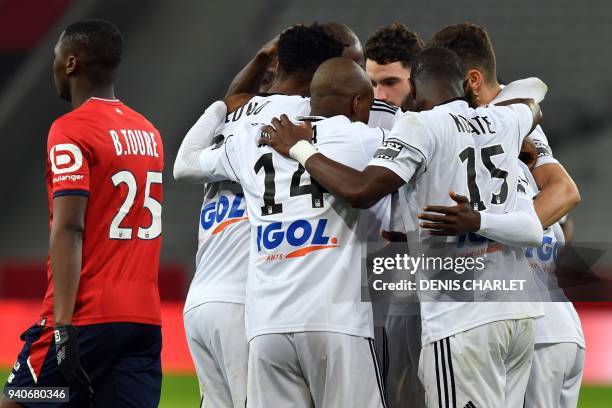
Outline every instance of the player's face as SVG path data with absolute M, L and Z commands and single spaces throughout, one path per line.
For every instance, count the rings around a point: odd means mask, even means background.
M 276 62 L 269 65 L 265 73 L 259 88 L 259 92 L 262 93 L 268 92 L 269 89 L 275 81 L 277 73 L 277 62 Z
M 54 56 L 53 69 L 54 81 L 57 92 L 60 97 L 69 101 L 71 100 L 70 89 L 66 68 L 67 56 L 62 43 L 64 33 L 62 33 L 54 49 Z
M 382 65 L 370 59 L 366 59 L 366 71 L 374 87 L 374 93 L 375 97 L 395 106 L 400 106 L 410 91 L 409 76 L 410 78 L 410 70 L 402 65 L 400 61 Z

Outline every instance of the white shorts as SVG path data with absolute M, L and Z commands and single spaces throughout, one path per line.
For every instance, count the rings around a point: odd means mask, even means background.
M 244 305 L 235 303 L 211 302 L 196 307 L 188 311 L 184 316 L 185 329 L 190 352 L 194 362 L 199 382 L 202 401 L 201 407 L 245 408 L 246 399 L 248 352 L 248 345 L 245 332 L 244 313 Z
M 534 337 L 534 326 L 533 319 L 505 320 L 489 323 L 451 336 L 427 345 L 422 348 L 419 367 L 419 375 L 424 385 L 426 406 L 430 408 L 446 407 L 467 408 L 522 408 L 533 355 Z
M 387 395 L 390 408 L 421 408 L 425 406 L 423 385 L 418 377 L 418 367 L 421 348 L 421 321 L 420 315 L 397 316 L 387 316 L 386 329 L 388 371 L 386 381 Z
M 577 405 L 584 366 L 585 350 L 574 343 L 551 343 L 547 344 L 535 344 L 533 363 L 525 397 L 525 408 L 546 408 L 550 407 L 561 408 L 575 408 Z
M 254 337 L 249 344 L 249 357 L 247 397 L 249 408 L 291 407 L 300 408 L 336 408 L 341 407 L 364 408 L 386 408 L 383 397 L 384 393 L 382 382 L 376 359 L 376 353 L 372 339 L 331 332 L 299 332 L 283 334 L 267 334 Z

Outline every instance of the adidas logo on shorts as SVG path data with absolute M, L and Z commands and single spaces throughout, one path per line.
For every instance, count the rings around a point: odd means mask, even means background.
M 471 400 L 462 408 L 476 408 L 476 407 L 472 402 Z

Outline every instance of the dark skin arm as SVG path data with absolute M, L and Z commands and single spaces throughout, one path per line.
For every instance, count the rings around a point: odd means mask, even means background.
M 53 217 L 50 242 L 50 256 L 52 276 L 54 287 L 54 325 L 62 325 L 71 324 L 80 277 L 82 262 L 82 252 L 85 215 L 88 201 L 88 197 L 67 195 L 54 198 L 53 203 Z
M 400 177 L 388 169 L 377 166 L 368 166 L 362 172 L 332 160 L 321 154 L 315 154 L 306 161 L 305 167 L 311 177 L 333 194 L 344 199 L 352 206 L 358 208 L 368 208 L 372 206 L 382 198 L 395 191 L 405 183 Z M 304 126 L 293 125 L 286 115 L 282 115 L 280 119 L 274 118 L 271 125 L 264 129 L 271 136 L 260 138 L 260 144 L 268 145 L 284 156 L 289 157 L 289 150 L 300 140 L 311 141 L 312 133 L 312 126 L 308 123 Z
M 236 76 L 232 81 L 227 90 L 226 96 L 229 96 L 241 93 L 257 93 L 269 65 L 276 57 L 278 46 L 279 35 L 263 46 L 247 64 Z
M 480 213 L 472 208 L 467 197 L 451 192 L 448 194 L 458 204 L 454 206 L 427 206 L 423 208 L 424 213 L 419 214 L 418 217 L 421 221 L 419 226 L 428 230 L 431 235 L 440 236 L 455 236 L 470 232 L 477 232 L 480 228 Z

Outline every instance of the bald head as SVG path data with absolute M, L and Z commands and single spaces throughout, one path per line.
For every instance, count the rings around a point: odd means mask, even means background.
M 329 117 L 339 115 L 344 115 L 355 121 L 368 122 L 369 113 L 373 100 L 373 90 L 371 82 L 362 68 L 353 61 L 344 57 L 336 57 L 328 60 L 321 64 L 314 75 L 311 84 L 311 114 Z
M 351 28 L 344 24 L 335 22 L 327 23 L 325 25 L 339 41 L 343 44 L 344 48 L 342 56 L 350 59 L 354 61 L 360 66 L 365 67 L 365 59 L 362 45 L 358 36 Z

